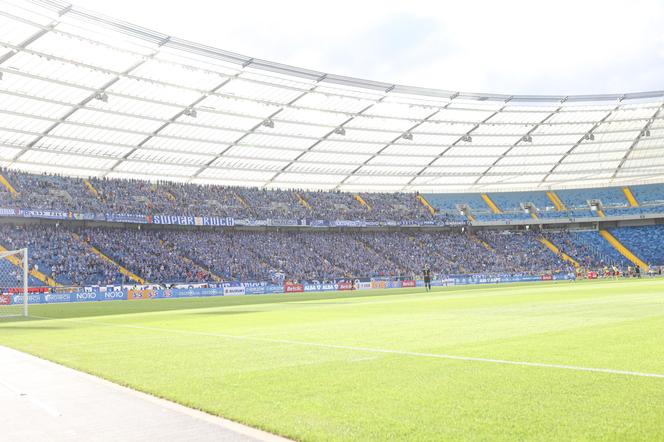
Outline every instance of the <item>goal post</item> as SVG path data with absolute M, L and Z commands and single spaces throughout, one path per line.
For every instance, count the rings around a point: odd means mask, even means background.
M 14 250 L 4 250 L 0 251 L 0 317 L 24 316 L 28 316 L 29 296 L 29 282 L 28 249 L 26 248 Z

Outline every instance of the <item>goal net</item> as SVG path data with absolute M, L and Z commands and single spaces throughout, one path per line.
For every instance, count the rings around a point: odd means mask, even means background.
M 0 251 L 0 317 L 19 316 L 27 316 L 29 299 L 28 292 L 28 248 L 9 251 Z

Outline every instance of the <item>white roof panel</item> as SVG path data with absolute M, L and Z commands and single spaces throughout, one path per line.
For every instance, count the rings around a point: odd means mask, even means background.
M 470 93 L 419 88 L 334 75 L 247 57 L 108 19 L 77 8 L 39 0 L 0 1 L 0 162 L 4 166 L 74 175 L 141 178 L 267 187 L 305 187 L 313 189 L 433 191 L 477 191 L 598 185 L 658 180 L 664 154 L 664 93 L 660 91 L 594 96 L 532 96 Z

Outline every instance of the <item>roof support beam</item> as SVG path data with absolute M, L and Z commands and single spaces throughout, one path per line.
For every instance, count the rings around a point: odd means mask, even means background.
M 624 97 L 622 97 L 618 100 L 618 104 L 611 110 L 599 121 L 594 124 L 591 129 L 574 144 L 571 148 L 566 151 L 563 155 L 552 167 L 541 181 L 540 186 L 543 186 L 550 176 L 555 172 L 558 167 L 584 140 L 587 134 L 591 134 L 603 123 L 615 112 L 620 108 L 620 105 Z
M 136 145 L 123 144 L 85 138 L 49 134 L 44 137 L 76 143 L 89 143 L 95 145 L 112 147 L 122 149 L 134 149 Z M 164 153 L 183 154 L 190 154 L 204 156 L 210 156 L 214 153 L 202 151 L 193 151 L 189 149 L 177 149 L 142 146 L 142 150 Z M 23 129 L 17 129 L 0 126 L 0 131 L 35 137 L 42 135 L 42 133 Z M 26 115 L 21 113 L 0 110 L 0 114 L 32 118 L 43 121 L 57 122 L 59 119 Z M 325 153 L 350 156 L 358 156 L 365 157 L 367 154 L 357 153 L 352 153 L 341 150 L 325 150 Z M 264 147 L 285 152 L 303 152 L 298 148 L 294 148 L 274 146 L 264 146 Z M 97 125 L 77 122 L 68 122 L 67 124 L 78 127 L 98 129 Z M 430 158 L 431 155 L 412 153 L 405 155 L 394 155 L 410 158 Z M 658 152 L 664 149 L 664 145 L 660 146 L 653 146 L 642 149 L 644 151 Z M 618 149 L 605 149 L 602 153 L 611 153 L 624 152 L 624 148 Z M 474 158 L 495 158 L 495 154 L 473 155 Z M 524 154 L 521 156 L 535 158 L 549 155 L 537 154 Z M 193 139 L 167 136 L 163 138 L 188 141 Z M 453 155 L 447 154 L 445 158 L 468 158 L 464 155 Z M 142 132 L 127 131 L 123 133 L 138 135 L 148 135 Z M 652 141 L 664 140 L 664 137 L 651 137 Z M 12 145 L 7 147 L 22 149 L 23 145 Z M 237 145 L 251 147 L 249 144 L 238 143 Z M 546 163 L 531 163 L 531 165 L 543 165 Z M 33 146 L 31 150 L 36 150 L 39 146 Z M 233 156 L 233 158 L 247 158 L 243 157 Z M 357 162 L 347 163 L 357 165 Z M 57 151 L 50 148 L 49 151 Z
M 184 53 L 193 53 L 200 57 L 205 57 L 241 66 L 250 62 L 253 68 L 270 72 L 276 72 L 310 80 L 324 75 L 324 73 L 253 58 L 210 47 L 174 38 L 167 45 Z M 346 85 L 359 88 L 363 88 L 369 91 L 384 90 L 389 87 L 393 87 L 395 92 L 430 97 L 443 97 L 448 98 L 455 93 L 449 91 L 389 84 L 380 82 L 330 74 L 325 79 L 325 83 Z M 72 6 L 72 13 L 76 16 L 83 16 L 88 21 L 122 34 L 129 36 L 135 40 L 152 42 L 163 34 L 109 18 L 95 15 Z M 501 94 L 459 93 L 460 97 L 467 100 L 490 101 L 504 101 L 508 96 Z M 513 97 L 519 101 L 530 102 L 547 102 L 558 101 L 565 97 L 555 96 L 522 95 Z M 615 94 L 588 96 L 570 96 L 568 100 L 579 101 L 585 100 L 594 101 L 606 101 L 618 98 Z M 662 97 L 663 91 L 646 92 L 627 94 L 627 98 L 643 98 Z M 34 5 L 42 8 L 47 7 L 47 2 L 31 0 Z
M 400 139 L 404 136 L 401 134 L 383 147 L 373 154 L 366 160 L 343 179 L 335 188 L 337 190 L 347 182 L 351 177 L 356 176 L 361 169 L 378 156 L 389 147 L 393 145 Z M 413 125 L 403 133 L 409 133 L 411 132 L 424 123 L 428 121 L 443 110 L 443 108 L 440 108 L 428 115 L 422 120 Z
M 33 43 L 51 31 L 60 23 L 59 20 L 55 20 L 43 27 L 33 34 L 14 47 L 12 51 L 0 57 L 0 65 L 6 62 Z M 72 6 L 68 5 L 60 10 L 57 15 L 61 17 L 66 14 L 71 10 Z
M 79 109 L 154 122 L 167 123 L 171 119 L 166 119 L 99 108 L 65 102 L 57 100 L 52 100 L 13 91 L 0 91 L 0 95 L 12 96 L 70 107 L 75 107 Z M 179 124 L 195 128 L 216 129 L 243 133 L 244 130 L 235 128 L 202 124 L 198 124 L 192 121 L 178 121 Z M 203 108 L 200 111 L 217 115 L 257 119 L 261 120 L 265 117 Z M 289 124 L 313 126 L 325 128 L 332 130 L 337 126 L 274 118 L 275 123 L 283 122 Z M 561 132 L 554 134 L 541 134 L 538 139 L 570 135 L 582 135 L 586 133 L 572 132 Z M 166 104 L 136 97 L 112 93 L 112 95 L 152 104 Z M 384 133 L 402 133 L 397 131 L 358 127 L 354 129 L 383 134 Z M 321 140 L 313 137 L 276 133 L 272 136 L 304 139 Z M 621 130 L 608 130 L 600 132 L 604 134 L 630 133 L 635 130 L 619 129 Z M 614 120 L 614 122 L 642 122 L 643 118 L 638 119 L 630 119 Z M 418 132 L 424 135 L 452 135 L 448 133 L 431 132 Z M 350 140 L 355 143 L 362 144 L 382 144 L 374 142 L 359 140 Z M 516 133 L 505 133 L 501 134 L 486 134 L 487 137 L 495 136 L 520 135 Z M 554 143 L 537 143 L 534 147 L 541 147 L 558 144 Z M 24 117 L 43 119 L 35 115 L 23 114 Z M 102 127 L 111 130 L 125 131 L 120 128 L 110 127 Z M 520 125 L 520 123 L 501 123 L 501 125 Z M 412 146 L 430 146 L 414 142 Z M 219 142 L 214 140 L 200 140 L 215 143 Z M 375 118 L 385 118 L 376 114 Z M 625 140 L 615 140 L 610 142 L 627 141 Z M 304 110 L 303 108 L 292 107 L 295 109 Z M 95 91 L 94 87 L 89 89 L 91 91 Z M 546 123 L 549 125 L 561 123 Z M 361 113 L 355 113 L 354 117 Z M 168 103 L 168 106 L 175 106 Z M 0 72 L 4 70 L 0 67 Z M 185 137 L 180 137 L 185 141 Z M 183 107 L 179 104 L 178 108 Z
M 489 173 L 492 168 L 496 167 L 499 162 L 503 159 L 516 147 L 522 142 L 523 138 L 518 140 L 511 146 L 485 170 L 475 181 L 472 185 L 478 185 L 479 181 L 488 173 Z M 562 109 L 562 105 L 555 110 L 549 114 L 543 119 L 538 123 L 533 126 L 524 136 L 531 136 L 539 127 L 556 114 Z
M 492 118 L 498 114 L 506 108 L 507 104 L 504 104 L 501 108 L 490 115 L 479 123 L 476 123 L 473 128 L 469 130 L 463 135 L 458 138 L 450 145 L 445 148 L 437 157 L 432 160 L 409 180 L 407 184 L 400 191 L 405 191 L 411 186 L 415 179 L 421 176 L 428 168 L 432 166 L 434 162 L 441 158 L 451 149 L 459 144 L 465 137 L 470 135 L 482 125 L 488 122 Z
M 27 145 L 25 149 L 16 156 L 12 161 L 17 161 L 26 151 L 33 147 L 47 135 L 49 134 L 73 115 L 80 109 L 85 106 L 99 94 L 104 92 L 114 84 L 118 82 L 124 75 L 127 75 L 154 57 L 158 52 L 158 50 L 153 52 L 150 56 L 142 59 L 132 65 L 122 73 L 115 76 L 101 87 L 95 90 L 89 95 L 75 106 L 55 123 L 48 128 L 39 136 Z M 160 43 L 160 46 L 166 43 L 167 39 Z M 67 10 L 71 9 L 71 6 L 67 8 Z
M 238 96 L 218 93 L 210 95 L 224 99 L 231 99 L 244 101 L 278 107 L 289 107 L 295 110 L 304 111 L 315 111 L 338 115 L 348 115 L 348 112 L 332 110 L 306 106 L 299 106 L 284 104 L 279 102 L 249 98 Z M 0 67 L 0 72 L 5 72 L 10 74 L 43 81 L 55 84 L 87 91 L 96 92 L 95 88 L 90 87 L 67 81 L 58 80 L 25 72 L 11 70 Z M 180 108 L 182 104 L 166 101 L 129 95 L 117 92 L 109 92 L 110 95 L 156 105 L 166 106 Z M 227 115 L 254 118 L 264 118 L 259 116 L 236 113 L 209 109 L 205 109 L 206 112 L 222 115 Z M 414 121 L 415 119 L 408 117 L 398 117 L 387 115 L 374 115 L 374 117 L 388 120 L 401 121 Z M 468 121 L 450 121 L 440 120 L 441 123 L 474 124 L 476 122 Z M 496 125 L 505 126 L 517 126 L 521 123 L 504 122 L 506 123 L 495 123 Z M 633 119 L 627 119 L 615 120 L 615 122 L 624 122 L 639 121 L 643 119 L 635 118 Z M 180 87 L 185 90 L 194 91 L 203 94 L 209 93 L 209 91 L 203 91 L 196 89 Z M 380 132 L 390 132 L 384 130 L 368 128 L 357 128 L 364 130 Z M 130 78 L 139 81 L 148 81 L 140 77 L 131 76 Z M 592 124 L 596 121 L 579 121 L 578 124 Z M 170 83 L 158 82 L 160 84 L 171 87 L 178 87 Z M 570 123 L 548 123 L 551 125 L 567 125 Z M 297 124 L 308 124 L 294 121 L 288 123 Z M 555 135 L 564 135 L 572 133 L 558 133 Z M 76 106 L 76 103 L 69 103 L 68 106 Z M 106 70 L 105 73 L 114 74 L 114 72 Z M 52 57 L 46 54 L 44 57 Z M 490 133 L 485 136 L 492 136 Z M 458 109 L 468 109 L 460 107 Z
M 642 138 L 644 133 L 649 127 L 656 118 L 657 118 L 664 108 L 664 101 L 662 104 L 652 116 L 651 119 L 646 122 L 639 133 L 638 133 L 633 142 L 627 150 L 621 161 L 615 170 L 611 178 L 611 182 L 615 180 L 618 174 L 629 157 Z
M 210 94 L 205 93 L 189 105 L 178 112 L 172 117 L 140 142 L 115 163 L 111 169 L 103 176 L 105 176 L 116 170 L 118 166 L 122 164 L 126 160 L 135 152 L 140 149 L 149 141 L 158 135 L 171 124 L 175 123 L 177 119 L 184 115 L 185 111 L 188 109 L 193 108 L 207 98 Z M 213 92 L 220 89 L 231 81 L 231 79 L 226 79 L 209 91 Z
M 30 151 L 67 155 L 77 155 L 83 158 L 89 158 L 102 159 L 108 161 L 116 161 L 117 157 L 110 154 L 99 154 L 82 151 L 66 150 L 54 150 L 54 149 L 35 146 Z M 138 158 L 132 158 L 131 161 L 141 163 L 153 163 L 165 165 L 173 165 L 195 167 L 200 167 L 201 162 L 178 160 L 150 160 Z M 177 151 L 163 150 L 151 148 L 143 148 L 146 152 L 162 154 L 163 156 L 183 154 L 200 158 L 208 158 L 212 155 L 203 153 L 194 153 L 187 151 Z M 392 167 L 398 169 L 410 169 L 411 166 L 400 164 L 395 164 L 376 162 L 371 165 L 383 167 Z M 329 162 L 323 161 L 302 160 L 300 164 L 315 166 L 324 166 L 329 165 Z M 641 158 L 643 159 L 655 159 L 663 157 L 660 151 L 664 151 L 664 147 L 660 147 L 655 149 L 648 149 L 658 152 Z M 224 158 L 239 160 L 255 160 L 255 157 L 239 155 L 225 155 Z M 342 162 L 335 162 L 335 165 L 343 166 L 356 167 L 358 162 Z M 12 149 L 20 149 L 20 147 L 12 144 L 0 142 L 0 146 Z M 453 167 L 461 170 L 469 168 L 476 168 L 471 164 L 466 165 L 458 165 Z M 551 163 L 529 163 L 529 167 L 547 166 Z M 226 170 L 226 167 L 209 165 L 208 168 L 218 170 Z M 580 161 L 569 162 L 566 164 L 588 164 L 586 160 L 578 160 Z M 513 166 L 508 165 L 502 166 L 498 164 L 491 169 L 496 170 Z M 78 139 L 63 138 L 55 138 L 76 142 L 82 142 Z M 431 171 L 442 167 L 438 166 L 429 167 Z M 11 131 L 14 133 L 25 134 L 25 131 Z M 280 162 L 276 159 L 267 161 Z M 274 170 L 268 170 L 268 172 L 274 172 Z
M 661 177 L 664 172 L 664 165 L 655 165 L 651 166 L 642 166 L 626 168 L 625 170 L 643 171 L 642 176 L 657 176 Z M 476 174 L 472 172 L 445 172 L 432 175 L 427 175 L 433 178 L 474 177 Z M 364 173 L 360 171 L 355 176 L 382 178 L 405 177 L 411 175 L 407 173 L 386 173 L 382 174 Z M 59 167 L 60 165 L 51 161 L 19 160 L 14 163 L 13 166 L 24 164 L 41 165 L 47 167 Z M 88 158 L 101 159 L 110 159 L 102 155 L 94 154 L 81 154 L 62 152 L 53 152 L 42 150 L 46 152 L 65 155 L 82 159 Z M 164 162 L 156 163 L 155 161 L 138 159 L 134 162 L 150 165 L 155 165 L 157 170 L 161 166 L 180 165 L 184 167 L 192 168 L 196 165 L 183 165 L 178 163 L 168 162 Z M 73 169 L 95 171 L 100 176 L 108 170 L 104 168 L 85 166 L 75 166 Z M 271 172 L 264 169 L 260 169 L 249 167 L 233 167 L 232 170 L 251 172 Z M 141 170 L 140 172 L 120 172 L 125 173 L 150 176 L 164 176 L 150 171 L 145 171 Z M 503 177 L 510 177 L 514 175 L 510 172 L 492 172 L 490 176 Z M 174 175 L 175 178 L 185 181 L 191 181 L 188 174 L 186 175 Z M 319 175 L 318 171 L 302 171 L 301 174 L 311 176 Z M 576 175 L 580 172 L 574 171 L 559 172 L 563 175 Z M 348 175 L 344 173 L 335 172 L 329 174 L 334 176 L 343 177 Z M 211 166 L 212 169 L 219 170 L 231 170 L 231 168 L 226 168 L 215 166 Z M 588 173 L 588 179 L 592 179 L 594 173 Z M 334 185 L 334 183 L 320 183 Z M 539 174 L 526 174 L 529 175 L 541 175 Z
M 265 120 L 271 120 L 285 109 L 285 107 L 290 106 L 308 94 L 314 91 L 319 85 L 314 85 L 313 87 L 299 95 L 285 105 L 281 107 L 271 114 L 265 119 L 260 122 L 247 131 L 219 153 L 211 160 L 203 166 L 198 169 L 192 176 L 191 179 L 195 179 L 204 171 L 213 164 L 232 148 L 236 146 L 245 138 L 251 134 L 255 133 L 256 130 L 262 126 Z
M 377 104 L 383 101 L 388 95 L 382 96 L 382 98 L 360 110 L 356 115 L 352 116 L 338 126 L 333 129 L 326 134 L 320 139 L 314 142 L 313 144 L 303 151 L 292 160 L 277 173 L 266 182 L 263 187 L 267 186 L 275 181 L 277 177 L 284 173 L 294 164 L 299 160 L 307 153 L 312 151 L 312 149 L 332 135 L 339 128 L 343 128 L 347 124 L 354 120 L 358 116 L 363 115 L 367 111 L 372 108 Z M 388 92 L 392 89 L 390 89 L 385 92 Z

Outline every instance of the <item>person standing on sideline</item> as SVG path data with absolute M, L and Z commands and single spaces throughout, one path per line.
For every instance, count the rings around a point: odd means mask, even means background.
M 425 287 L 428 293 L 431 289 L 431 273 L 429 268 L 427 264 L 423 270 L 423 275 Z

